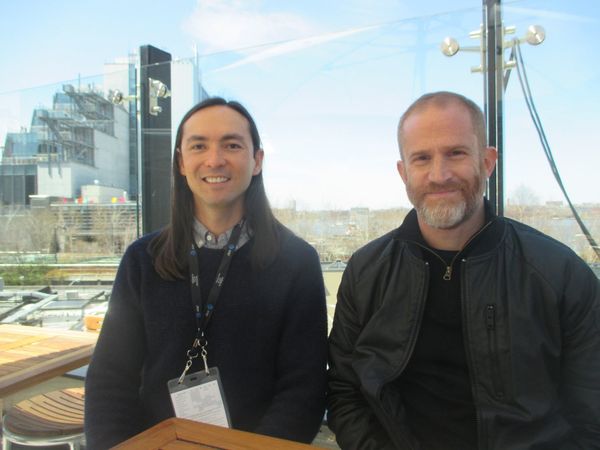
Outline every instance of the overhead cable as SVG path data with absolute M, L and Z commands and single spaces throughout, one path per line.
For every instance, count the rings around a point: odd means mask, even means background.
M 519 81 L 530 114 L 541 142 L 543 150 L 552 172 L 583 234 L 595 253 L 597 258 L 600 260 L 600 248 L 585 225 L 571 201 L 563 183 L 548 142 L 532 96 L 518 39 L 514 39 L 514 44 L 515 54 L 517 62 L 516 67 Z

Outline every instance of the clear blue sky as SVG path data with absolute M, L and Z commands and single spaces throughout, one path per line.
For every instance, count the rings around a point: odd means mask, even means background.
M 477 53 L 461 52 L 453 58 L 446 58 L 437 50 L 443 37 L 453 35 L 465 46 L 477 44 L 467 36 L 481 24 L 481 0 L 438 1 L 378 0 L 321 1 L 183 0 L 173 2 L 111 1 L 25 1 L 3 2 L 0 7 L 0 60 L 0 136 L 17 125 L 12 101 L 50 105 L 51 95 L 66 79 L 101 80 L 103 65 L 148 43 L 168 51 L 176 58 L 192 57 L 194 45 L 198 48 L 203 81 L 209 92 L 241 99 L 255 115 L 266 147 L 265 176 L 268 192 L 275 206 L 284 206 L 295 200 L 301 208 L 368 206 L 375 208 L 408 205 L 403 187 L 396 171 L 395 125 L 403 109 L 421 93 L 441 89 L 460 91 L 482 104 L 482 75 L 469 72 L 479 62 Z M 536 103 L 568 190 L 576 202 L 600 202 L 596 179 L 600 168 L 600 67 L 595 55 L 600 36 L 600 2 L 548 0 L 505 1 L 504 24 L 517 26 L 517 35 L 523 35 L 528 25 L 536 23 L 545 26 L 548 40 L 538 47 L 523 46 L 523 53 Z M 529 118 L 516 76 L 513 72 L 506 94 L 506 168 L 507 198 L 525 186 L 542 201 L 562 199 L 546 163 Z

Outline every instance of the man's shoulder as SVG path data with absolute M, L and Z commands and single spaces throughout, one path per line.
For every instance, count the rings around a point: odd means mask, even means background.
M 571 269 L 593 275 L 591 268 L 568 246 L 543 232 L 528 225 L 509 218 L 504 218 L 511 233 L 507 236 L 509 249 L 513 255 L 517 255 L 539 273 L 543 273 L 548 280 L 561 280 Z
M 313 257 L 317 255 L 317 251 L 310 243 L 298 236 L 293 231 L 282 225 L 279 231 L 281 244 L 280 253 L 282 257 L 307 256 Z
M 553 255 L 561 255 L 565 257 L 578 257 L 573 250 L 563 243 L 535 228 L 531 226 L 513 219 L 507 218 L 502 218 L 512 232 L 512 234 L 519 243 L 523 251 L 529 253 L 540 253 L 545 254 L 551 251 Z
M 136 239 L 129 245 L 128 250 L 131 249 L 137 251 L 147 249 L 150 244 L 154 238 L 158 236 L 161 231 L 155 231 L 144 235 Z
M 158 231 L 149 233 L 138 238 L 129 244 L 123 256 L 123 261 L 127 261 L 132 259 L 141 260 L 146 260 L 151 263 L 152 258 L 150 254 L 149 249 L 151 242 L 161 233 Z
M 356 250 L 349 261 L 354 265 L 362 265 L 371 264 L 383 258 L 385 259 L 391 255 L 394 245 L 397 241 L 398 233 L 398 229 L 395 229 L 377 238 Z
M 355 251 L 351 258 L 351 262 L 355 263 L 371 264 L 380 261 L 385 261 L 395 253 L 399 246 L 406 246 L 407 242 L 416 241 L 420 233 L 418 227 L 416 211 L 413 209 L 407 213 L 399 227 L 392 230 L 373 240 L 362 247 Z

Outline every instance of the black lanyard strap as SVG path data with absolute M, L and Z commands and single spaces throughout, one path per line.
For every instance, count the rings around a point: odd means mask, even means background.
M 211 287 L 205 304 L 203 305 L 200 282 L 199 263 L 199 250 L 195 242 L 192 245 L 189 259 L 191 290 L 192 300 L 195 312 L 197 328 L 197 338 L 200 339 L 205 331 L 214 311 L 215 306 L 220 296 L 221 290 L 229 269 L 234 252 L 236 251 L 243 226 L 244 219 L 233 227 L 233 229 L 227 244 L 223 255 L 214 281 Z

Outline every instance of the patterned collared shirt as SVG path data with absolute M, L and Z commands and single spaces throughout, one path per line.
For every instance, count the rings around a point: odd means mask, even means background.
M 212 233 L 200 222 L 194 217 L 193 231 L 196 244 L 199 248 L 204 247 L 211 249 L 222 249 L 226 247 L 234 227 L 231 228 L 218 236 Z M 237 248 L 237 250 L 250 240 L 251 236 L 251 231 L 248 226 L 246 221 L 244 220 Z

